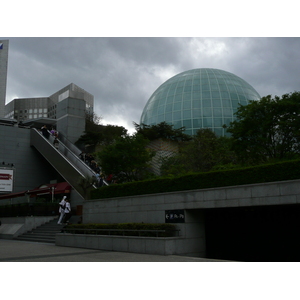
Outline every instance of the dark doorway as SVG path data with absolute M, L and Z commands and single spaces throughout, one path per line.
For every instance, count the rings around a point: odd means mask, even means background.
M 300 205 L 278 205 L 276 206 L 262 206 L 238 208 L 209 209 L 205 211 L 206 245 L 207 258 L 212 258 L 238 261 L 259 262 L 291 262 L 300 261 Z

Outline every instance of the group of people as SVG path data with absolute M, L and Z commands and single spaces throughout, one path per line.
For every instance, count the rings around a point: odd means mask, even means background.
M 101 172 L 101 168 L 100 167 L 96 161 L 93 155 L 88 153 L 82 152 L 79 155 L 80 159 L 86 163 L 95 173 L 99 173 Z
M 54 139 L 53 144 L 56 149 L 58 149 L 59 146 L 58 133 L 52 126 L 52 128 L 49 134 L 48 128 L 45 124 L 41 129 L 42 135 L 48 139 L 49 139 L 51 133 L 52 136 L 54 136 Z
M 59 204 L 59 214 L 60 216 L 57 224 L 62 225 L 60 224 L 67 223 L 68 223 L 71 216 L 71 208 L 70 203 L 67 197 L 65 195 Z

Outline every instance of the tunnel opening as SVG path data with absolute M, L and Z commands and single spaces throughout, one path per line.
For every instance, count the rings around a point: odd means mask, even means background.
M 300 222 L 299 218 L 300 214 L 300 205 L 279 205 L 275 206 L 258 206 L 231 208 L 207 209 L 205 211 L 206 256 L 209 258 L 250 262 L 296 262 L 300 261 L 300 246 L 299 229 Z

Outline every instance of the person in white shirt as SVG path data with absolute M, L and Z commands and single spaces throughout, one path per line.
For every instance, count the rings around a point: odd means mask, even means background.
M 57 224 L 62 224 L 62 221 L 65 214 L 66 201 L 65 201 L 67 198 L 65 195 L 59 204 L 59 212 L 60 216 Z
M 70 203 L 68 199 L 65 199 L 66 203 L 65 209 L 64 213 L 65 211 L 64 223 L 68 223 L 69 220 L 71 216 L 71 208 Z

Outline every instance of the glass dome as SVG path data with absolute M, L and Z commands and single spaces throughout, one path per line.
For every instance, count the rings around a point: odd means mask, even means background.
M 197 130 L 204 128 L 211 128 L 218 136 L 222 136 L 226 135 L 226 131 L 221 127 L 225 124 L 228 125 L 235 118 L 234 114 L 239 104 L 244 105 L 248 104 L 250 100 L 259 100 L 261 97 L 253 87 L 244 80 L 233 74 L 219 69 L 203 68 L 186 71 L 176 75 L 165 82 L 154 92 L 146 104 L 142 113 L 139 124 L 154 125 L 164 122 L 174 125 L 175 129 L 185 127 L 185 133 L 191 135 L 196 134 Z

